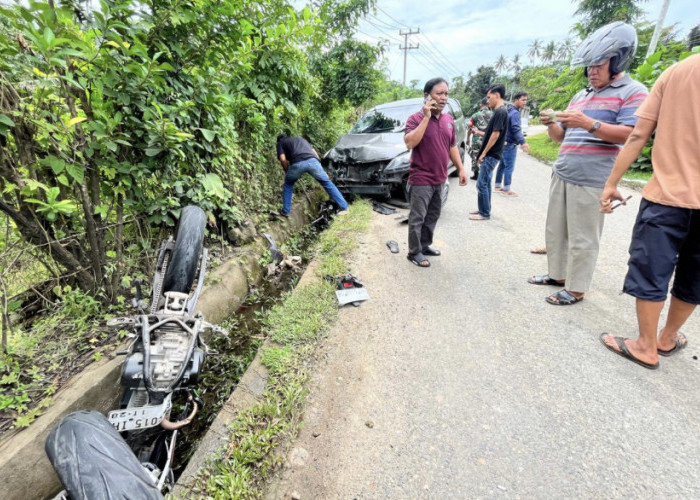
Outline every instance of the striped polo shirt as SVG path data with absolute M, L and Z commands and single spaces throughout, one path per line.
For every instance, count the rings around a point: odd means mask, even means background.
M 558 157 L 553 166 L 554 173 L 564 181 L 581 186 L 603 188 L 622 145 L 606 142 L 581 128 L 566 128 L 560 123 L 565 130 L 565 136 L 560 148 Z M 597 90 L 587 87 L 575 95 L 569 104 L 567 111 L 581 111 L 586 115 L 597 121 L 617 125 L 626 125 L 632 127 L 636 124 L 637 118 L 634 113 L 649 93 L 645 86 L 625 75 L 601 90 Z

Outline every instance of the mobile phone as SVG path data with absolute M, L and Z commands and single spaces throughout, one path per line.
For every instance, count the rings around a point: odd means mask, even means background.
M 615 209 L 623 204 L 623 202 L 619 202 L 611 206 L 610 210 L 615 210 Z M 624 202 L 625 202 L 629 201 L 632 197 L 632 195 L 631 195 L 626 198 L 625 198 Z

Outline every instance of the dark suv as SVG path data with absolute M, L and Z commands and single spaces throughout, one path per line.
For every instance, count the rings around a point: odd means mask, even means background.
M 335 145 L 323 158 L 323 164 L 336 186 L 344 193 L 378 195 L 388 197 L 392 196 L 407 200 L 408 192 L 407 185 L 410 151 L 405 147 L 404 138 L 405 124 L 410 115 L 421 110 L 424 98 L 413 98 L 388 103 L 377 106 L 368 111 L 352 128 L 348 134 L 341 136 Z M 450 98 L 444 110 L 453 117 L 461 157 L 463 158 L 466 135 L 466 119 L 458 102 Z M 449 173 L 454 172 L 455 168 L 451 163 L 448 168 Z M 442 201 L 447 200 L 445 191 Z M 450 187 L 446 182 L 446 191 Z

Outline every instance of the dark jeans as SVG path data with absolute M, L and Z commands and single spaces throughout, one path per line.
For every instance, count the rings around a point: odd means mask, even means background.
M 479 214 L 483 217 L 489 218 L 491 213 L 491 197 L 492 193 L 491 182 L 494 169 L 498 165 L 499 160 L 490 156 L 486 156 L 484 160 L 481 164 L 477 182 L 478 202 L 478 206 Z
M 410 209 L 408 221 L 408 237 L 409 255 L 414 255 L 421 252 L 432 244 L 434 229 L 441 213 L 442 203 L 441 193 L 443 188 L 443 184 L 438 185 L 430 185 L 420 186 L 412 185 L 410 188 Z

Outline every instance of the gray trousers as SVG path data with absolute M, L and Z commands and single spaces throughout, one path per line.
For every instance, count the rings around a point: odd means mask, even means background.
M 546 242 L 549 276 L 555 280 L 566 280 L 566 290 L 583 293 L 589 289 L 598 256 L 600 239 L 603 230 L 604 216 L 599 210 L 600 206 L 599 201 L 603 189 L 573 185 L 562 180 L 554 173 L 551 179 L 546 225 Z
M 409 254 L 414 255 L 431 245 L 433 241 L 433 235 L 435 227 L 441 213 L 442 203 L 441 193 L 443 185 L 430 185 L 420 186 L 412 185 L 410 188 L 410 211 L 408 219 L 408 238 Z

